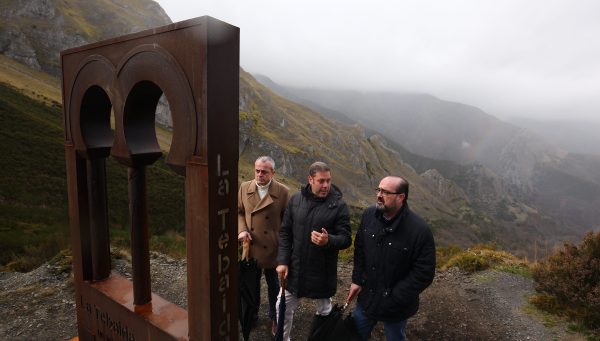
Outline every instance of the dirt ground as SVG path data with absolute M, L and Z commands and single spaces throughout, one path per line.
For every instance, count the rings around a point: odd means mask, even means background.
M 421 305 L 418 314 L 409 319 L 407 327 L 407 339 L 414 340 L 586 340 L 582 335 L 567 333 L 565 322 L 555 322 L 555 326 L 545 326 L 542 319 L 524 312 L 527 304 L 526 297 L 534 292 L 532 280 L 518 275 L 490 270 L 470 275 L 455 268 L 446 271 L 438 272 L 433 284 L 421 295 Z M 303 300 L 295 315 L 292 338 L 298 340 L 306 340 L 315 309 L 310 300 Z M 343 263 L 339 265 L 338 291 L 333 301 L 342 305 L 348 293 L 352 268 L 351 264 Z M 250 334 L 252 340 L 267 340 L 269 336 L 269 321 L 266 315 L 268 304 L 263 294 L 260 321 L 257 329 Z M 380 322 L 372 333 L 371 340 L 385 340 L 383 326 Z M 350 312 L 354 307 L 354 302 L 347 309 L 346 313 Z
M 586 340 L 582 335 L 566 332 L 565 322 L 555 322 L 550 326 L 540 318 L 526 313 L 526 297 L 534 292 L 531 280 L 517 275 L 494 271 L 488 271 L 467 275 L 456 269 L 436 273 L 434 283 L 421 295 L 421 306 L 419 312 L 408 321 L 407 336 L 410 340 Z M 0 340 L 65 340 L 76 336 L 76 327 L 74 293 L 71 274 L 51 264 L 47 264 L 29 273 L 0 273 L 0 315 L 2 319 L 0 326 Z M 175 260 L 153 252 L 151 258 L 152 285 L 153 291 L 168 300 L 186 308 L 186 261 Z M 306 340 L 315 309 L 310 300 L 302 300 L 295 316 L 292 336 L 293 340 Z M 268 309 L 265 286 L 263 280 L 262 301 L 258 324 L 251 334 L 251 340 L 270 340 L 270 322 L 267 315 Z M 333 299 L 334 303 L 343 304 L 348 291 L 352 266 L 348 263 L 339 264 L 338 292 Z M 113 264 L 115 270 L 127 276 L 131 274 L 130 264 L 125 259 L 114 259 Z M 384 340 L 382 324 L 378 324 L 372 335 L 372 340 Z M 354 309 L 352 304 L 347 311 Z

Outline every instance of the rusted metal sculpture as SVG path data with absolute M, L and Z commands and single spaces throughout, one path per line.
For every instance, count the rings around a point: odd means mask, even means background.
M 87 340 L 134 340 L 151 339 L 238 340 L 237 273 L 235 267 L 237 256 L 236 198 L 238 150 L 239 28 L 209 17 L 194 19 L 61 52 L 66 158 L 71 237 L 75 282 L 79 339 Z M 164 92 L 169 103 L 173 121 L 173 137 L 166 161 L 179 175 L 185 176 L 185 202 L 188 280 L 188 307 L 187 311 L 151 293 L 146 186 L 146 168 L 162 155 L 156 138 L 154 122 L 157 102 Z M 128 168 L 129 194 L 133 282 L 111 271 L 105 161 L 111 155 Z M 114 113 L 115 129 L 111 128 L 111 109 Z

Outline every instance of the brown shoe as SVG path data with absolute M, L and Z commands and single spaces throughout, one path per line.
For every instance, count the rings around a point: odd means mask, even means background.
M 275 320 L 273 320 L 272 325 L 272 335 L 275 336 L 277 331 L 277 324 Z

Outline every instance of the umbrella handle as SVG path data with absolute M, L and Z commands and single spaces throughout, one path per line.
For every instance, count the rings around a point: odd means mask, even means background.
M 280 278 L 280 286 L 284 292 L 286 289 L 286 279 Z
M 244 241 L 243 243 L 242 241 L 242 251 L 241 260 L 245 260 L 250 259 L 250 244 L 248 241 Z

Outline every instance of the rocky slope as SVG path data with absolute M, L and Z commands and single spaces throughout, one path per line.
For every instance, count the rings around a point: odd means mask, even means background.
M 429 165 L 433 167 L 418 170 L 422 172 L 434 168 L 445 178 L 454 182 L 466 193 L 471 203 L 479 211 L 484 210 L 487 216 L 494 218 L 497 208 L 504 212 L 505 203 L 517 210 L 515 216 L 522 217 L 508 220 L 535 239 L 548 239 L 558 241 L 556 233 L 562 230 L 570 230 L 571 238 L 581 238 L 587 231 L 600 229 L 600 212 L 590 207 L 600 205 L 600 182 L 596 175 L 600 173 L 600 166 L 592 160 L 598 156 L 569 154 L 549 143 L 530 131 L 500 120 L 472 106 L 442 100 L 430 95 L 393 92 L 369 92 L 328 90 L 313 88 L 297 88 L 281 86 L 264 76 L 259 76 L 259 80 L 280 94 L 321 112 L 352 122 L 359 122 L 372 132 L 377 131 L 394 143 L 407 149 L 402 155 L 418 154 L 430 159 L 447 160 L 447 163 L 418 160 L 411 156 L 411 162 L 418 168 L 418 164 Z M 503 219 L 511 216 L 500 212 L 498 218 Z M 524 216 L 529 216 L 529 222 L 521 225 Z
M 549 239 L 562 223 L 544 219 L 546 212 L 539 212 L 525 204 L 504 185 L 503 178 L 479 166 L 450 165 L 407 154 L 398 143 L 356 124 L 346 124 L 277 95 L 241 69 L 240 74 L 240 180 L 252 178 L 252 162 L 257 155 L 270 154 L 277 160 L 279 174 L 284 182 L 294 189 L 304 182 L 308 165 L 317 159 L 330 163 L 334 170 L 334 182 L 341 188 L 348 203 L 360 209 L 375 200 L 372 191 L 381 177 L 387 174 L 399 174 L 407 178 L 411 184 L 411 206 L 430 222 L 440 243 L 465 246 L 477 242 L 496 241 L 505 247 L 527 253 L 532 241 Z M 116 0 L 105 0 L 94 2 L 75 1 L 65 2 L 49 0 L 9 0 L 1 3 L 0 14 L 3 19 L 0 25 L 0 52 L 29 65 L 55 74 L 58 70 L 55 57 L 61 49 L 149 27 L 163 25 L 171 21 L 154 1 L 146 0 L 126 1 Z M 157 116 L 159 124 L 169 127 L 169 118 L 164 104 L 160 105 Z M 440 143 L 451 145 L 446 139 L 440 138 L 421 145 L 434 147 Z M 519 183 L 521 170 L 515 170 L 515 182 L 527 187 L 530 181 Z M 515 139 L 507 148 L 518 150 L 521 142 Z M 454 187 L 453 191 L 462 194 L 448 196 L 446 188 Z M 476 130 L 470 134 L 485 134 L 488 130 Z M 412 115 L 410 119 L 419 120 L 421 115 Z M 413 104 L 402 110 L 409 110 L 419 104 Z M 468 119 L 475 114 L 470 112 L 463 119 Z M 45 36 L 56 31 L 56 37 Z M 437 112 L 444 111 L 438 104 Z M 377 109 L 383 102 L 372 107 Z
M 346 124 L 279 96 L 242 70 L 240 77 L 240 179 L 253 177 L 249 170 L 256 155 L 269 152 L 280 164 L 278 173 L 291 188 L 297 188 L 297 184 L 305 178 L 305 169 L 314 159 L 321 159 L 331 164 L 334 170 L 334 180 L 342 189 L 347 200 L 353 205 L 361 207 L 373 201 L 372 190 L 384 174 L 399 174 L 407 178 L 411 185 L 410 205 L 429 221 L 440 244 L 469 245 L 473 243 L 495 241 L 504 248 L 523 256 L 533 256 L 534 242 L 547 241 L 551 245 L 567 238 L 576 238 L 577 234 L 559 221 L 548 218 L 548 213 L 538 209 L 531 203 L 512 191 L 504 179 L 488 168 L 478 163 L 464 164 L 426 158 L 409 152 L 383 135 L 368 130 L 357 124 Z
M 77 0 L 64 1 L 60 0 L 3 0 L 0 4 L 0 54 L 23 63 L 36 70 L 42 70 L 54 76 L 60 76 L 60 65 L 59 54 L 62 50 L 126 34 L 169 24 L 171 21 L 162 8 L 153 0 L 97 0 L 93 1 Z
M 542 157 L 550 159 L 559 157 L 560 151 L 531 134 L 511 124 L 502 121 L 478 108 L 464 104 L 442 100 L 427 94 L 388 92 L 331 91 L 322 89 L 279 87 L 287 94 L 291 94 L 296 101 L 310 106 L 314 104 L 340 112 L 369 128 L 378 131 L 412 152 L 430 158 L 465 163 L 477 162 L 484 165 L 506 180 L 507 184 L 523 191 L 531 191 L 531 174 L 532 164 L 538 162 Z M 505 174 L 508 169 L 510 174 Z
M 409 320 L 407 332 L 409 339 L 422 340 L 584 340 L 584 336 L 565 332 L 565 322 L 554 320 L 550 326 L 546 326 L 539 316 L 526 313 L 526 297 L 533 293 L 531 280 L 514 274 L 492 271 L 487 271 L 469 275 L 454 268 L 437 273 L 434 283 L 422 295 L 421 306 L 418 314 Z M 65 265 L 65 259 L 58 258 L 29 273 L 0 273 L 0 315 L 4 318 L 0 328 L 0 340 L 51 340 L 68 339 L 76 336 L 76 325 L 74 293 L 70 268 Z M 151 257 L 152 289 L 155 293 L 182 307 L 186 308 L 186 263 L 152 252 Z M 293 333 L 298 340 L 305 340 L 315 309 L 310 301 L 304 300 L 296 312 Z M 254 340 L 268 340 L 270 329 L 267 313 L 267 299 L 263 293 L 259 321 L 250 338 Z M 343 302 L 350 284 L 351 263 L 340 263 L 338 271 L 338 291 L 334 299 L 335 304 Z M 113 259 L 114 270 L 130 278 L 131 272 L 130 263 L 123 257 Z M 373 332 L 372 340 L 385 340 L 380 323 Z
M 453 243 L 460 245 L 467 245 L 482 240 L 477 229 L 471 229 L 457 212 L 464 205 L 467 209 L 470 204 L 465 201 L 458 201 L 440 196 L 435 187 L 430 186 L 431 179 L 421 176 L 383 136 L 377 134 L 368 136 L 360 125 L 347 125 L 326 117 L 319 113 L 274 94 L 271 90 L 259 83 L 250 75 L 242 70 L 240 74 L 240 179 L 253 178 L 251 166 L 258 155 L 267 154 L 271 155 L 276 159 L 278 177 L 292 189 L 297 189 L 306 179 L 308 166 L 316 160 L 323 160 L 332 166 L 333 181 L 340 187 L 346 200 L 353 206 L 359 208 L 367 206 L 374 201 L 373 189 L 385 174 L 402 174 L 411 184 L 410 201 L 411 207 L 428 219 L 432 224 L 436 224 L 436 237 L 441 244 Z M 503 227 L 495 225 L 490 218 L 488 221 L 481 221 L 477 228 L 485 230 Z

